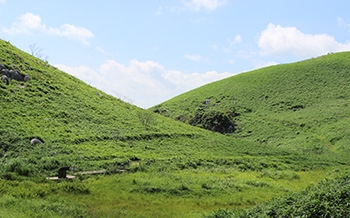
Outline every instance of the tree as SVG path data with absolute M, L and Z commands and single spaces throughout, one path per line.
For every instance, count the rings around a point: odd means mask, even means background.
M 36 43 L 29 45 L 29 47 L 31 51 L 31 55 L 35 57 L 45 61 L 46 63 L 48 59 L 48 57 L 47 55 L 44 59 L 43 56 L 44 56 L 43 52 L 43 49 L 39 47 L 38 47 Z
M 142 111 L 137 114 L 140 121 L 144 126 L 148 126 L 155 123 L 155 117 L 153 113 L 146 111 Z

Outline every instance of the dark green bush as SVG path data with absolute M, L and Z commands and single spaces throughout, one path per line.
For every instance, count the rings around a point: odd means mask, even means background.
M 233 117 L 232 117 L 228 114 L 219 111 L 211 110 L 207 111 L 203 110 L 198 110 L 196 114 L 194 116 L 189 122 L 190 125 L 201 127 L 205 129 L 224 134 L 225 133 L 231 133 L 235 131 L 235 124 L 233 121 Z

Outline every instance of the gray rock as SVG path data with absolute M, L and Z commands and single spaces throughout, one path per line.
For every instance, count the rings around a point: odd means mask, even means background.
M 9 72 L 11 76 L 12 79 L 19 81 L 24 81 L 24 77 L 19 71 L 15 70 L 10 70 Z
M 1 74 L 4 75 L 5 75 L 9 78 L 11 78 L 11 76 L 8 69 L 5 68 L 1 70 Z
M 43 143 L 42 142 L 40 139 L 34 138 L 30 141 L 31 145 L 35 145 Z
M 26 82 L 30 80 L 30 78 L 28 74 L 27 73 L 24 77 L 23 81 Z
M 1 79 L 2 81 L 3 82 L 7 85 L 9 85 L 9 80 L 7 76 L 6 75 L 2 75 Z
M 211 100 L 209 99 L 207 99 L 203 101 L 202 104 L 209 104 Z

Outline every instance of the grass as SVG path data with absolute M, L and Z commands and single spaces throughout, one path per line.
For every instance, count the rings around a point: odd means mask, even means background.
M 0 121 L 0 217 L 201 217 L 210 215 L 227 208 L 243 209 L 302 190 L 327 178 L 332 178 L 349 167 L 348 107 L 349 93 L 349 53 L 334 54 L 302 62 L 266 68 L 238 75 L 191 91 L 148 110 L 144 110 L 108 95 L 57 69 L 45 62 L 21 51 L 6 42 L 0 40 L 0 62 L 8 68 L 18 69 L 32 78 L 29 82 L 10 81 L 10 85 L 0 84 L 0 106 L 3 115 Z M 78 171 L 106 169 L 106 174 L 97 176 L 77 176 L 76 180 L 55 182 L 44 180 L 48 176 L 56 176 L 58 169 L 63 166 L 75 166 Z M 235 129 L 233 133 L 222 134 L 197 127 L 209 126 L 217 130 L 218 118 L 234 124 Z M 39 145 L 31 145 L 30 140 L 35 137 L 45 142 Z M 208 98 L 211 104 L 202 104 Z M 197 126 L 188 125 L 192 120 Z
M 348 206 L 349 202 L 349 176 L 345 174 L 340 174 L 336 179 L 323 181 L 317 186 L 311 186 L 302 191 L 296 193 L 292 193 L 265 203 L 249 208 L 243 210 L 239 209 L 229 210 L 223 210 L 221 209 L 205 217 L 274 217 L 347 217 L 350 211 Z
M 315 184 L 324 178 L 336 176 L 338 173 L 331 168 L 322 170 L 302 172 L 287 171 L 253 172 L 243 172 L 227 168 L 211 170 L 203 169 L 180 170 L 168 172 L 147 172 L 125 173 L 107 176 L 91 176 L 82 180 L 55 182 L 43 181 L 39 182 L 25 181 L 1 181 L 0 186 L 1 195 L 0 206 L 5 207 L 2 213 L 14 211 L 20 217 L 41 217 L 45 216 L 68 217 L 192 217 L 202 217 L 210 214 L 214 211 L 227 208 L 244 208 L 251 205 L 259 204 L 271 199 L 286 195 L 302 190 L 311 184 Z
M 281 146 L 296 149 L 307 147 L 314 142 L 307 143 L 312 135 L 316 134 L 328 141 L 334 140 L 334 148 L 341 147 L 342 143 L 335 140 L 346 137 L 346 132 L 341 133 L 348 118 L 349 110 L 348 104 L 350 87 L 349 68 L 349 51 L 325 56 L 296 63 L 273 66 L 241 74 L 216 82 L 201 87 L 183 94 L 150 109 L 159 112 L 164 115 L 190 124 L 197 114 L 212 111 L 217 111 L 227 115 L 232 114 L 230 118 L 236 126 L 236 132 L 230 136 L 274 146 Z M 328 134 L 330 130 L 338 135 L 334 139 Z M 209 104 L 204 104 L 204 99 L 210 100 Z
M 18 182 L 20 181 L 10 181 L 0 180 L 0 194 L 1 192 L 0 205 L 1 209 L 0 214 L 1 217 L 72 217 L 85 217 L 89 216 L 84 205 L 77 202 L 70 201 L 57 195 L 57 193 L 61 193 L 61 195 L 66 192 L 79 194 L 86 193 L 87 189 L 80 184 L 74 184 L 74 185 L 65 183 L 59 184 L 51 184 L 26 181 Z

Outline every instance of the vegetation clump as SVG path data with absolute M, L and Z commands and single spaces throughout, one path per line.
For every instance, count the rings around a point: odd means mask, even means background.
M 201 127 L 208 130 L 221 133 L 223 134 L 228 133 L 232 133 L 235 131 L 235 127 L 236 125 L 233 120 L 235 116 L 237 116 L 238 115 L 233 112 L 234 113 L 228 113 L 226 114 L 219 111 L 211 110 L 209 111 L 199 110 L 189 122 L 190 125 Z

